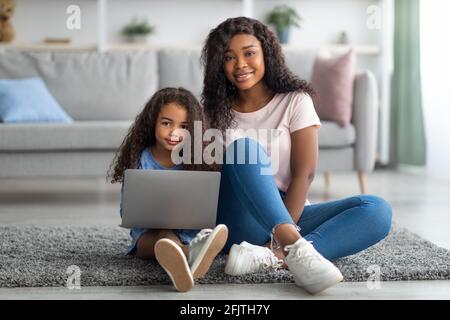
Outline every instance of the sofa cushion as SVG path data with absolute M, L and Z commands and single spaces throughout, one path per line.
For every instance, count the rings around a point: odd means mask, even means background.
M 356 139 L 356 135 L 354 125 L 350 124 L 342 128 L 338 123 L 329 121 L 321 121 L 322 125 L 318 132 L 319 146 L 321 148 L 338 148 L 351 145 L 355 143 Z
M 30 151 L 34 150 L 38 151 L 49 150 L 103 150 L 116 149 L 123 140 L 132 122 L 130 121 L 112 121 L 98 122 L 80 121 L 72 124 L 0 124 L 0 152 L 7 151 Z M 345 127 L 341 127 L 336 123 L 328 121 L 321 121 L 322 126 L 319 130 L 319 144 L 320 148 L 329 148 L 347 146 L 355 143 L 355 130 L 352 124 Z
M 355 70 L 355 61 L 356 59 L 354 50 L 350 49 L 348 53 L 337 57 L 331 57 L 332 54 L 318 55 L 314 64 L 311 83 L 317 94 L 313 99 L 318 114 L 321 119 L 338 122 L 341 126 L 345 126 L 350 123 L 352 115 L 352 110 L 353 90 Z
M 33 59 L 14 50 L 7 50 L 1 51 L 0 49 L 0 79 L 18 79 L 30 77 L 39 76 L 39 74 L 35 67 Z M 47 60 L 51 53 L 47 53 Z M 42 58 L 44 58 L 45 54 L 41 54 Z
M 123 140 L 131 124 L 131 121 L 117 121 L 87 122 L 82 121 L 71 124 L 62 124 L 54 123 L 44 124 L 40 123 L 18 124 L 0 124 L 0 152 L 11 151 L 38 151 L 69 150 L 73 151 L 78 150 L 110 150 L 117 149 Z
M 0 79 L 0 122 L 11 123 L 46 122 L 73 123 L 73 121 L 61 107 L 49 92 L 44 82 L 37 76 L 32 78 L 18 79 L 12 79 L 8 80 Z
M 132 120 L 143 107 L 150 97 L 158 89 L 158 76 L 157 55 L 156 51 L 68 52 L 26 52 L 8 50 L 0 54 L 0 77 L 14 79 L 26 76 L 40 76 L 46 83 L 50 92 L 70 116 L 75 120 Z
M 200 62 L 201 48 L 192 47 L 194 48 L 164 48 L 160 50 L 158 54 L 159 74 L 159 88 L 170 87 L 183 87 L 189 90 L 198 98 L 200 97 L 203 86 L 203 69 Z

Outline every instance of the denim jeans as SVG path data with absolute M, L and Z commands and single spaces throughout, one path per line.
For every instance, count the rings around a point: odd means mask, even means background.
M 232 245 L 244 241 L 257 245 L 263 245 L 269 241 L 272 230 L 277 224 L 286 223 L 295 224 L 283 202 L 284 193 L 278 190 L 273 175 L 261 175 L 261 169 L 267 170 L 270 163 L 267 155 L 262 147 L 256 141 L 246 138 L 234 141 L 226 151 L 224 156 L 218 205 L 217 222 L 227 225 L 229 232 L 229 237 L 223 251 L 228 252 Z M 387 202 L 379 197 L 371 195 L 358 195 L 339 200 L 305 206 L 297 225 L 300 227 L 300 233 L 306 240 L 311 241 L 316 250 L 326 258 L 332 260 L 359 252 L 375 244 L 388 235 L 391 225 L 391 207 Z M 234 152 L 234 163 L 226 163 L 225 157 L 231 147 L 237 150 L 238 143 L 245 143 L 245 164 L 237 163 L 237 152 Z M 248 159 L 258 159 L 252 162 Z

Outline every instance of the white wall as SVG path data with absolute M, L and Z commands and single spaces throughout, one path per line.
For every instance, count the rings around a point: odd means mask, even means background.
M 150 43 L 157 45 L 202 45 L 209 31 L 227 18 L 243 15 L 244 10 L 244 0 L 107 0 L 107 40 L 110 45 L 124 42 L 120 32 L 121 28 L 134 17 L 147 17 L 151 24 L 156 25 L 156 33 L 150 37 Z M 381 0 L 253 0 L 253 17 L 265 22 L 268 12 L 277 5 L 284 3 L 295 8 L 304 19 L 301 29 L 292 29 L 291 44 L 308 47 L 318 47 L 322 45 L 336 43 L 340 32 L 346 30 L 351 43 L 357 45 L 382 44 L 381 30 L 372 30 L 367 27 L 366 22 L 368 18 L 367 8 L 374 4 L 379 5 Z M 45 37 L 70 37 L 75 45 L 94 45 L 97 41 L 97 0 L 18 0 L 17 11 L 13 21 L 17 31 L 16 44 L 41 44 Z M 381 56 L 373 56 L 358 56 L 358 69 L 371 69 L 381 84 Z M 81 11 L 81 30 L 68 30 L 65 22 L 69 16 L 66 12 L 67 7 L 72 4 L 80 5 Z
M 151 24 L 156 25 L 156 33 L 150 37 L 150 43 L 157 45 L 202 45 L 209 31 L 227 18 L 242 15 L 245 10 L 243 0 L 107 0 L 108 5 L 107 20 L 107 40 L 110 45 L 124 42 L 120 32 L 121 28 L 134 17 L 147 17 Z M 304 19 L 301 29 L 293 29 L 291 36 L 291 44 L 308 47 L 318 47 L 322 45 L 336 43 L 340 32 L 346 30 L 351 43 L 357 45 L 382 44 L 381 30 L 371 30 L 366 25 L 369 15 L 366 10 L 371 4 L 380 5 L 381 0 L 253 0 L 253 17 L 265 22 L 268 12 L 277 5 L 286 4 L 295 8 Z M 17 11 L 13 21 L 17 31 L 16 44 L 34 44 L 41 43 L 45 37 L 70 37 L 75 45 L 94 45 L 97 41 L 97 0 L 18 0 Z M 381 84 L 381 56 L 373 56 L 358 56 L 358 69 L 371 69 Z M 68 30 L 66 26 L 67 15 L 66 10 L 71 3 L 81 7 L 81 30 Z
M 366 11 L 369 6 L 373 4 L 379 5 L 380 1 L 363 0 L 299 0 L 295 1 L 267 0 L 255 0 L 255 4 L 254 9 L 256 18 L 262 21 L 266 20 L 267 12 L 277 5 L 286 4 L 296 9 L 303 19 L 302 26 L 300 29 L 294 28 L 291 36 L 292 44 L 311 46 L 319 46 L 325 43 L 335 43 L 339 37 L 339 33 L 344 30 L 348 33 L 351 43 L 360 44 L 377 44 L 380 40 L 380 34 L 379 30 L 369 30 L 366 25 L 368 15 Z
M 148 18 L 151 23 L 157 25 L 157 32 L 152 38 L 152 42 L 156 44 L 190 44 L 201 45 L 210 29 L 227 18 L 242 15 L 243 11 L 243 0 L 108 0 L 108 39 L 112 44 L 124 41 L 119 34 L 120 29 L 135 16 Z M 372 4 L 380 4 L 377 0 L 272 0 L 253 0 L 254 17 L 264 22 L 268 11 L 276 5 L 285 3 L 297 9 L 304 21 L 301 29 L 294 29 L 292 35 L 292 44 L 317 47 L 324 44 L 333 43 L 337 40 L 340 31 L 344 30 L 348 32 L 351 42 L 357 44 L 375 44 L 380 43 L 380 30 L 369 30 L 366 25 L 368 15 L 366 11 L 368 6 Z M 16 43 L 39 43 L 46 37 L 71 37 L 76 44 L 91 44 L 96 42 L 97 36 L 97 0 L 17 0 L 18 4 L 17 11 L 13 21 L 17 31 Z M 80 5 L 82 16 L 81 30 L 67 30 L 66 25 L 66 20 L 68 16 L 65 9 L 72 4 Z
M 423 103 L 427 141 L 427 170 L 430 175 L 437 178 L 450 181 L 450 83 L 449 79 L 450 73 L 450 43 L 444 39 L 448 39 L 447 31 L 448 29 L 448 12 L 450 12 L 450 2 L 447 0 L 428 0 L 421 2 L 421 20 L 422 77 Z
M 17 0 L 17 7 L 15 15 L 12 20 L 16 30 L 16 37 L 15 42 L 21 44 L 35 44 L 42 43 L 45 37 L 71 37 L 74 44 L 95 44 L 97 40 L 97 2 L 92 0 L 84 0 L 80 1 L 68 0 Z M 81 30 L 69 30 L 66 26 L 66 21 L 69 15 L 65 12 L 71 4 L 76 4 L 80 6 L 81 10 Z
M 156 34 L 151 38 L 151 42 L 161 45 L 198 45 L 202 44 L 210 30 L 218 24 L 227 18 L 241 15 L 242 11 L 242 6 L 240 1 L 232 0 L 214 0 L 210 1 L 198 0 L 156 0 L 152 1 L 134 0 L 123 1 L 119 0 L 110 0 L 109 3 L 108 25 L 109 29 L 108 37 L 110 42 L 116 43 L 124 41 L 120 35 L 121 28 L 135 16 L 148 18 L 151 24 L 156 25 Z
M 226 18 L 241 15 L 242 9 L 241 1 L 233 0 L 214 0 L 210 1 L 200 0 L 154 0 L 150 1 L 144 0 L 109 0 L 107 17 L 108 39 L 109 43 L 119 43 L 123 42 L 120 32 L 123 26 L 134 17 L 147 17 L 150 23 L 156 25 L 157 31 L 151 38 L 151 42 L 160 45 L 189 45 L 202 43 L 210 29 Z M 95 44 L 97 40 L 97 0 L 18 0 L 17 10 L 13 20 L 17 35 L 15 42 L 19 44 L 32 44 L 41 43 L 45 37 L 70 37 L 74 44 L 88 45 Z M 81 30 L 67 30 L 66 21 L 69 16 L 66 12 L 67 7 L 73 4 L 80 6 L 81 10 Z

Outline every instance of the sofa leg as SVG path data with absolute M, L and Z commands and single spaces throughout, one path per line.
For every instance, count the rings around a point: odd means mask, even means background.
M 361 171 L 358 171 L 358 177 L 360 188 L 362 194 L 366 194 L 367 191 L 366 176 L 365 172 Z
M 325 187 L 328 192 L 330 188 L 330 172 L 326 171 L 328 172 L 324 172 L 324 175 Z

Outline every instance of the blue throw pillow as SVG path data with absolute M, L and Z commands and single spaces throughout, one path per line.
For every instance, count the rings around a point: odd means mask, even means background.
M 35 77 L 31 78 L 10 80 L 0 80 L 0 122 L 11 123 L 36 122 L 50 122 L 73 123 L 73 119 L 64 111 L 48 90 L 41 78 Z

